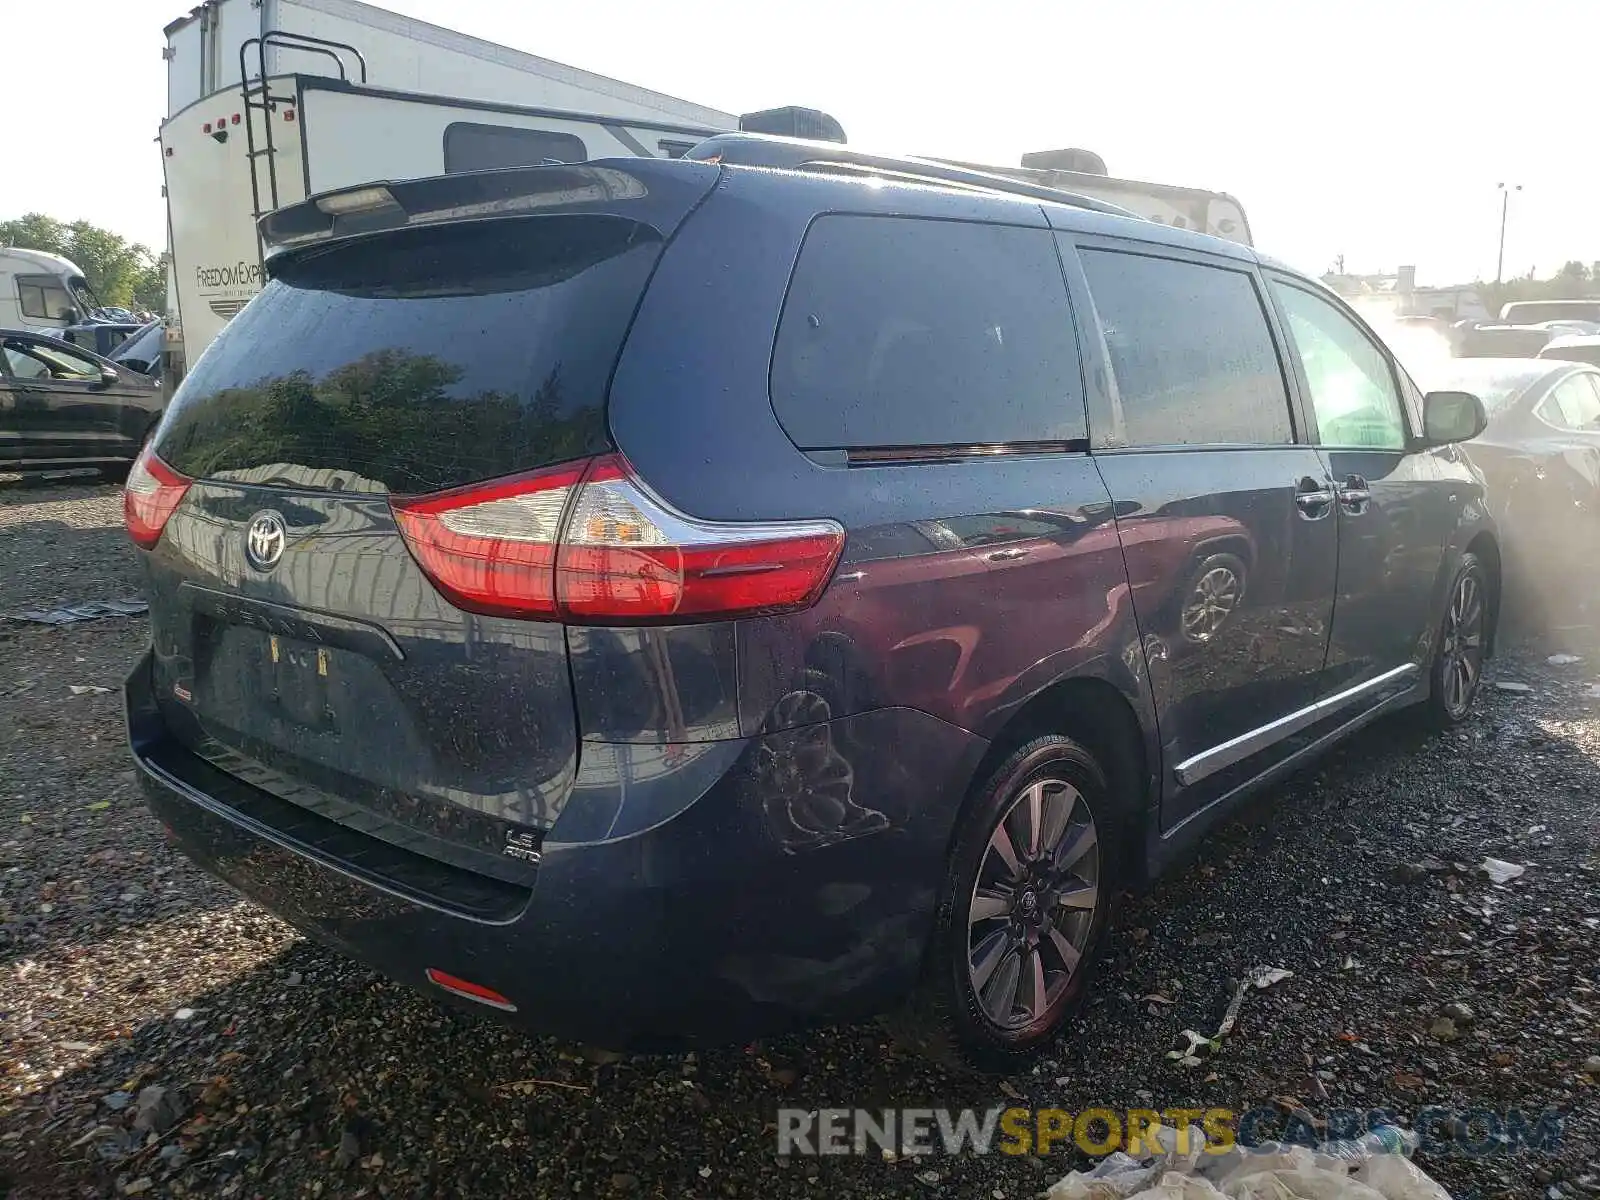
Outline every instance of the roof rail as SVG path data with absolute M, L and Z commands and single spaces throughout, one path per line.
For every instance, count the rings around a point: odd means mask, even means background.
M 1021 196 L 1141 220 L 1136 213 L 1116 205 L 1071 192 L 1028 183 L 992 173 L 919 158 L 869 154 L 834 143 L 743 133 L 724 133 L 703 140 L 685 155 L 688 159 L 793 170 L 835 167 L 882 173 L 922 182 L 931 182 Z

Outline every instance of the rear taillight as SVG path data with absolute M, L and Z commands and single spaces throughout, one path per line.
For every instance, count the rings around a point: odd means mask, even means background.
M 183 498 L 192 481 L 174 470 L 154 454 L 147 445 L 128 473 L 124 490 L 124 513 L 127 532 L 134 543 L 144 549 L 153 548 L 159 540 L 168 520 Z
M 831 521 L 735 524 L 700 521 L 677 512 L 647 489 L 620 455 L 611 456 L 393 504 L 399 526 L 420 564 L 444 594 L 461 608 L 498 615 L 555 617 L 578 623 L 626 623 L 719 618 L 798 609 L 813 603 L 825 586 L 844 542 L 843 530 Z

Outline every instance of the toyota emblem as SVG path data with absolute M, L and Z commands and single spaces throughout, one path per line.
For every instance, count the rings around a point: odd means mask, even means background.
M 250 565 L 261 572 L 271 569 L 282 557 L 286 540 L 286 528 L 281 517 L 273 512 L 263 512 L 252 518 L 248 526 L 245 541 L 245 556 Z

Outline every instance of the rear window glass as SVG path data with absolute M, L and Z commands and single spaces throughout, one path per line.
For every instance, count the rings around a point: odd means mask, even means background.
M 220 334 L 186 378 L 161 432 L 157 454 L 186 475 L 337 489 L 422 493 L 596 453 L 606 445 L 603 405 L 610 374 L 661 245 L 656 231 L 618 217 L 561 215 L 404 231 L 307 254 L 274 270 L 276 277 Z
M 446 174 L 483 170 L 542 165 L 550 162 L 577 163 L 587 160 L 587 150 L 582 140 L 573 134 L 554 131 L 464 122 L 455 122 L 446 127 L 443 137 L 443 160 Z
M 1047 231 L 961 222 L 842 215 L 819 218 L 805 240 L 778 328 L 770 389 L 778 417 L 794 443 L 805 449 L 925 446 L 1068 441 L 1087 437 L 1082 388 L 1070 309 L 1051 236 Z

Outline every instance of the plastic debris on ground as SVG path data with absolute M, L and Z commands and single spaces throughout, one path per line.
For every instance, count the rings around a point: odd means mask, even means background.
M 1211 1153 L 1201 1128 L 1191 1125 L 1184 1135 L 1164 1126 L 1154 1132 L 1163 1152 L 1139 1160 L 1119 1151 L 1104 1158 L 1092 1170 L 1072 1172 L 1049 1188 L 1046 1200 L 1450 1200 L 1449 1193 L 1409 1159 L 1417 1144 L 1416 1134 L 1391 1126 L 1380 1126 L 1359 1139 L 1324 1143 L 1315 1148 L 1268 1143 Z
M 1497 690 L 1513 694 L 1529 694 L 1533 692 L 1532 686 L 1525 683 L 1514 681 L 1497 681 L 1495 686 Z
M 1479 867 L 1495 884 L 1504 884 L 1519 877 L 1525 873 L 1526 869 L 1524 865 L 1511 863 L 1487 856 Z
M 43 610 L 26 610 L 6 615 L 6 620 L 52 625 L 61 625 L 116 616 L 134 616 L 146 613 L 149 605 L 143 600 L 135 597 L 105 601 L 98 601 Z
M 1582 656 L 1565 653 L 1558 653 L 1548 656 L 1547 661 L 1551 666 L 1565 666 L 1577 664 L 1583 661 Z
M 1220 1050 L 1222 1040 L 1233 1030 L 1245 997 L 1251 989 L 1265 989 L 1293 976 L 1293 972 L 1281 967 L 1258 966 L 1238 983 L 1222 1020 L 1215 1033 L 1209 1036 L 1187 1029 L 1180 1032 L 1179 1036 L 1187 1043 L 1170 1051 L 1165 1056 L 1185 1067 L 1194 1067 L 1201 1064 L 1203 1057 L 1212 1055 Z

